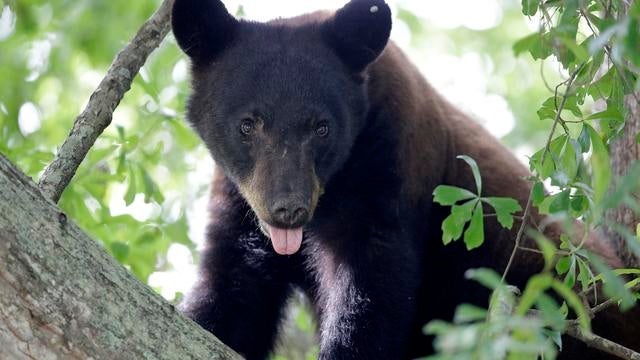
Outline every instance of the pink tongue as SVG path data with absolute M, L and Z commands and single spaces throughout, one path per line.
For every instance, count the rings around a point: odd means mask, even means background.
M 303 232 L 302 228 L 292 229 L 281 229 L 273 227 L 268 224 L 268 229 L 273 247 L 276 252 L 281 255 L 291 255 L 297 252 L 301 245 Z

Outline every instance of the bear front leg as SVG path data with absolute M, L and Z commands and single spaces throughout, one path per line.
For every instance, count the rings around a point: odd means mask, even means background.
M 266 358 L 273 347 L 282 311 L 290 291 L 290 286 L 281 274 L 285 265 L 277 261 L 275 253 L 269 247 L 268 239 L 255 231 L 230 239 L 234 232 L 214 232 L 212 236 L 217 236 L 211 247 L 203 252 L 201 256 L 200 275 L 198 283 L 186 298 L 182 306 L 183 312 L 226 344 L 249 360 Z
M 340 252 L 342 256 L 332 256 L 330 251 L 322 253 L 331 258 L 321 262 L 322 266 L 318 269 L 320 274 L 320 285 L 316 299 L 320 317 L 320 350 L 319 359 L 328 360 L 351 359 L 406 359 L 412 321 L 416 311 L 416 297 L 419 272 L 413 253 L 386 246 L 392 242 L 378 239 L 379 243 L 368 248 L 361 242 L 353 242 L 360 248 L 352 251 Z

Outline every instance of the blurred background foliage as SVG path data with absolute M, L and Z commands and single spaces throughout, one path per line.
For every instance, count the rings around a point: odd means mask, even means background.
M 60 205 L 75 221 L 136 275 L 173 301 L 193 283 L 197 247 L 202 241 L 206 219 L 206 199 L 213 163 L 199 140 L 183 119 L 185 100 L 188 89 L 188 64 L 170 35 L 144 67 L 115 113 L 113 122 L 91 151 L 62 197 Z M 64 140 L 74 120 L 103 76 L 112 59 L 159 4 L 160 0 L 112 1 L 78 0 L 0 0 L 0 79 L 5 86 L 0 87 L 0 150 L 30 176 L 36 179 Z M 512 47 L 515 42 L 538 29 L 538 21 L 522 16 L 520 0 L 399 0 L 391 1 L 396 19 L 392 38 L 404 48 L 430 81 L 454 103 L 469 113 L 512 148 L 523 161 L 544 143 L 551 120 L 541 121 L 535 111 L 552 93 L 545 81 L 555 85 L 564 74 L 561 65 L 553 60 L 536 64 L 531 56 L 515 56 Z M 347 1 L 286 1 L 237 0 L 225 2 L 230 11 L 249 18 L 262 20 L 279 15 L 291 15 L 317 9 L 338 7 Z M 313 333 L 313 319 L 300 307 L 291 313 L 293 325 L 307 333 Z M 312 351 L 304 356 L 313 358 L 317 349 L 310 345 Z M 302 358 L 301 354 L 283 354 L 289 358 Z

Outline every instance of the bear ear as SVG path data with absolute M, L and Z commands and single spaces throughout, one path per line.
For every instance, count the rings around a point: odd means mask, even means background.
M 174 35 L 181 49 L 196 63 L 206 63 L 214 60 L 232 41 L 238 26 L 238 22 L 227 10 L 222 2 L 218 0 L 175 0 L 172 11 L 172 26 Z
M 348 4 L 336 12 L 335 16 L 327 22 L 326 27 L 329 43 L 348 66 L 356 72 L 361 72 L 381 54 L 389 39 L 392 24 L 390 7 L 382 0 L 351 0 Z

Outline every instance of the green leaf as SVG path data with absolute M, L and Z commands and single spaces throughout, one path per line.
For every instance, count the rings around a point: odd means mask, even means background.
M 546 107 L 542 107 L 536 112 L 540 120 L 551 119 L 555 119 L 557 115 L 557 113 L 555 109 Z
M 499 321 L 506 318 L 510 318 L 512 316 L 516 298 L 519 294 L 519 290 L 515 286 L 501 285 L 496 288 L 492 293 L 490 297 L 487 320 L 490 322 Z
M 538 248 L 542 251 L 545 262 L 545 271 L 549 270 L 553 266 L 553 262 L 555 257 L 558 250 L 554 244 L 542 234 L 536 231 L 532 234 L 538 245 Z
M 460 324 L 472 322 L 485 319 L 487 314 L 487 310 L 483 308 L 474 305 L 468 304 L 460 304 L 456 309 L 454 317 L 454 321 L 456 324 Z
M 578 22 L 580 18 L 578 15 L 579 0 L 564 0 L 564 8 L 560 17 L 556 30 L 558 33 L 569 39 L 575 40 L 578 26 Z
M 441 185 L 435 188 L 433 193 L 434 197 L 434 202 L 438 203 L 442 205 L 447 206 L 454 205 L 456 202 L 477 197 L 477 195 L 465 189 L 457 187 L 445 185 Z
M 593 173 L 593 181 L 594 199 L 596 203 L 600 203 L 604 197 L 608 188 L 611 175 L 609 156 L 608 150 L 605 146 L 596 130 L 589 125 L 585 124 L 591 140 L 593 151 L 592 150 L 591 162 Z
M 543 183 L 538 181 L 533 185 L 532 192 L 532 198 L 533 204 L 534 206 L 538 206 L 544 201 L 545 197 L 545 190 L 544 185 Z
M 547 152 L 544 158 L 544 163 L 542 163 L 543 154 L 547 151 L 545 147 L 536 152 L 530 159 L 530 169 L 538 174 L 541 179 L 545 179 L 551 176 L 556 168 L 555 162 L 553 157 L 558 157 L 568 139 L 567 135 L 561 135 L 551 141 L 549 148 L 550 152 Z
M 489 197 L 487 198 L 482 198 L 482 200 L 492 206 L 496 212 L 498 221 L 504 228 L 511 229 L 514 221 L 513 214 L 519 211 L 522 211 L 522 207 L 520 205 L 516 200 L 511 198 L 497 197 Z
M 502 282 L 501 278 L 493 269 L 485 268 L 479 268 L 475 269 L 470 269 L 465 272 L 465 278 L 468 279 L 473 280 L 490 289 L 494 289 L 498 288 L 502 286 Z
M 164 201 L 164 197 L 162 193 L 159 188 L 148 173 L 143 167 L 140 167 L 140 173 L 142 176 L 144 188 L 145 200 L 146 203 L 150 202 L 152 198 L 153 199 L 160 204 Z
M 561 143 L 554 143 L 550 148 L 551 152 L 550 153 L 554 161 L 555 170 L 552 174 L 552 185 L 564 187 L 573 182 L 577 174 L 579 162 L 582 160 L 581 153 L 577 148 L 581 146 L 578 143 L 567 136 L 563 136 L 565 142 Z
M 111 253 L 120 263 L 125 262 L 129 253 L 129 247 L 128 245 L 121 242 L 116 241 L 116 242 L 111 243 L 110 246 Z
M 616 275 L 600 258 L 592 254 L 589 258 L 590 262 L 594 267 L 602 276 L 604 284 L 604 291 L 607 296 L 614 299 L 620 299 L 620 310 L 625 311 L 632 307 L 635 303 L 635 299 L 628 289 L 626 289 L 625 285 L 621 278 Z
M 540 120 L 549 119 L 555 119 L 556 115 L 557 108 L 562 102 L 562 97 L 558 96 L 553 96 L 546 99 L 542 104 L 538 111 L 538 115 Z M 577 103 L 577 96 L 569 96 L 565 101 L 562 111 L 570 111 L 574 116 L 578 117 L 582 117 L 582 112 L 579 107 Z
M 540 35 L 535 43 L 529 48 L 529 52 L 534 60 L 543 60 L 547 58 L 552 55 L 553 48 L 552 43 L 553 39 L 550 33 L 545 33 Z
M 631 275 L 639 275 L 640 277 L 640 269 L 638 268 L 619 268 L 617 269 L 613 269 L 612 271 L 616 276 Z M 591 283 L 594 283 L 598 281 L 604 281 L 604 276 L 605 275 L 601 274 L 592 278 Z
M 640 3 L 636 1 L 635 0 L 629 9 L 628 14 L 628 15 L 634 18 L 639 19 L 640 19 Z
M 570 210 L 570 215 L 577 218 L 585 214 L 589 209 L 590 205 L 588 197 L 580 195 L 576 195 L 571 201 Z
M 556 279 L 553 279 L 552 284 L 553 289 L 560 295 L 561 295 L 568 304 L 576 313 L 578 322 L 581 328 L 586 331 L 590 331 L 590 318 L 582 302 L 576 293 L 568 286 Z
M 532 307 L 535 303 L 540 294 L 547 290 L 551 285 L 554 279 L 547 273 L 533 275 L 529 280 L 521 297 L 518 305 L 515 312 L 517 315 L 524 316 Z
M 517 56 L 525 52 L 530 51 L 536 47 L 541 40 L 541 34 L 537 32 L 525 37 L 521 39 L 514 43 L 513 48 L 514 55 Z
M 137 183 L 136 170 L 133 166 L 128 166 L 128 187 L 126 193 L 124 197 L 125 203 L 128 207 L 133 202 L 137 193 Z
M 576 258 L 579 270 L 577 278 L 581 285 L 581 290 L 584 291 L 588 288 L 592 280 L 593 274 L 588 264 L 585 263 L 585 261 L 579 258 Z
M 601 49 L 609 43 L 612 37 L 618 33 L 622 32 L 626 30 L 624 26 L 625 26 L 624 22 L 618 22 L 611 26 L 607 27 L 605 30 L 600 32 L 599 36 L 593 39 L 589 44 L 589 53 L 592 54 Z
M 570 261 L 570 266 L 568 271 L 564 279 L 564 284 L 571 288 L 573 288 L 575 284 L 576 276 L 576 261 L 577 257 L 575 256 L 571 256 L 569 257 Z
M 577 140 L 580 145 L 582 154 L 583 153 L 587 153 L 591 147 L 591 143 L 589 133 L 586 127 L 583 126 L 580 134 Z
M 125 128 L 122 126 L 119 125 L 117 126 L 116 127 L 119 139 L 122 141 L 125 141 Z
M 460 238 L 464 228 L 465 223 L 471 219 L 473 210 L 479 200 L 475 199 L 467 202 L 461 205 L 454 205 L 451 209 L 451 213 L 442 223 L 441 227 L 443 234 L 442 240 L 445 245 Z
M 522 11 L 525 16 L 533 16 L 537 13 L 539 5 L 539 0 L 522 0 Z
M 466 155 L 460 155 L 456 157 L 463 160 L 471 167 L 475 181 L 477 189 L 477 193 L 479 197 L 482 193 L 482 182 L 478 165 L 474 159 Z
M 536 302 L 536 306 L 540 311 L 541 315 L 545 321 L 545 323 L 550 324 L 551 327 L 555 329 L 564 329 L 565 325 L 566 325 L 565 318 L 560 310 L 560 305 L 550 296 L 544 293 L 541 293 Z
M 553 199 L 549 207 L 549 212 L 552 213 L 565 212 L 569 211 L 570 201 L 570 191 L 571 190 L 567 189 L 558 194 L 557 194 L 552 197 Z
M 583 63 L 589 59 L 589 54 L 587 50 L 580 46 L 575 42 L 575 38 L 571 39 L 564 37 L 558 37 L 557 39 L 561 41 L 563 45 L 564 45 L 572 52 L 575 57 L 575 61 L 578 63 Z
M 571 261 L 570 257 L 566 256 L 563 256 L 565 257 L 561 257 L 556 263 L 556 267 L 555 265 L 556 272 L 560 275 L 564 274 L 568 272 L 570 267 Z
M 428 323 L 423 329 L 423 333 L 427 335 L 436 335 L 446 333 L 450 331 L 451 330 L 453 326 L 450 324 L 444 321 L 440 320 L 433 320 Z
M 559 248 L 563 250 L 569 250 L 572 248 L 571 239 L 565 234 L 561 234 L 560 237 L 560 243 Z
M 588 93 L 596 100 L 602 99 L 606 99 L 612 92 L 614 79 L 617 77 L 617 73 L 615 67 L 611 67 L 609 70 L 590 86 Z
M 559 97 L 548 97 L 542 104 L 540 108 L 537 112 L 538 116 L 540 120 L 551 119 L 555 119 L 556 115 L 556 105 Z
M 603 120 L 620 121 L 624 121 L 624 117 L 622 113 L 620 113 L 620 111 L 614 107 L 609 107 L 605 110 L 591 115 L 585 120 L 597 120 L 595 119 Z
M 464 234 L 464 241 L 468 250 L 471 250 L 480 246 L 484 241 L 484 231 L 483 210 L 483 206 L 479 203 L 475 208 L 469 226 Z

